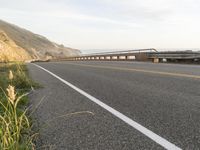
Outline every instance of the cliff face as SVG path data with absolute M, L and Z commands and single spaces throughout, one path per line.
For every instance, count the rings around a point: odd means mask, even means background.
M 30 60 L 31 58 L 29 54 L 22 48 L 16 45 L 16 43 L 7 36 L 5 32 L 1 31 L 0 32 L 0 60 L 3 61 L 9 61 L 22 60 L 20 61 Z
M 56 58 L 64 58 L 69 56 L 73 56 L 80 55 L 80 51 L 76 49 L 69 48 L 62 45 L 60 45 L 50 41 L 46 38 L 40 35 L 36 34 L 33 33 L 27 30 L 21 28 L 12 24 L 0 20 L 0 59 L 6 58 L 10 60 L 22 60 L 39 59 L 43 60 L 47 59 Z

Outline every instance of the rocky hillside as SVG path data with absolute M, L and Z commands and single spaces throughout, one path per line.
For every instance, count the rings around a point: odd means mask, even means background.
M 64 58 L 70 56 L 80 55 L 80 51 L 75 49 L 69 48 L 62 45 L 60 45 L 50 41 L 46 38 L 40 35 L 36 34 L 33 33 L 27 30 L 14 25 L 1 20 L 0 21 L 0 60 L 8 59 L 9 60 L 23 60 L 38 59 L 42 60 L 54 58 Z
M 3 61 L 12 60 L 10 61 L 17 60 L 22 60 L 22 61 L 31 59 L 30 55 L 22 48 L 16 45 L 16 44 L 13 40 L 9 38 L 5 32 L 1 31 L 0 32 L 0 60 Z

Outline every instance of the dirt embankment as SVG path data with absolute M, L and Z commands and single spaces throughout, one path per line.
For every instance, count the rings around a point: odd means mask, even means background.
M 31 58 L 27 52 L 22 48 L 17 45 L 16 44 L 12 39 L 10 39 L 4 31 L 0 31 L 0 61 L 14 61 L 19 60 L 23 61 L 31 59 Z

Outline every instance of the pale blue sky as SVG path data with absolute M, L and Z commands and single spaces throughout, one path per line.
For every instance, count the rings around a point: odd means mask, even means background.
M 200 48 L 200 0 L 0 0 L 0 19 L 13 23 L 39 34 L 43 35 L 55 42 L 62 43 L 67 46 L 80 49 L 124 49 L 147 48 L 155 47 L 156 48 Z M 92 52 L 90 50 L 84 52 Z

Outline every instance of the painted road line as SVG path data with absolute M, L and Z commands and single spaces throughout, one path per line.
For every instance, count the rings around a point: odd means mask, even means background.
M 125 122 L 129 125 L 131 126 L 151 139 L 163 147 L 169 150 L 182 150 L 179 147 L 172 143 L 171 143 L 165 139 L 148 129 L 131 119 L 118 111 L 114 109 L 106 104 L 102 102 L 98 99 L 89 94 L 82 90 L 65 80 L 55 74 L 44 68 L 36 64 L 32 64 L 34 65 L 41 69 L 45 71 L 62 82 L 70 87 L 87 98 L 100 106 L 105 109 L 112 114 Z
M 96 66 L 92 65 L 81 64 L 69 63 L 65 63 L 67 64 L 79 66 L 94 68 L 109 69 L 116 70 L 129 71 L 140 72 L 145 73 L 156 74 L 168 76 L 183 77 L 187 78 L 200 79 L 200 76 L 199 75 L 195 75 L 185 74 L 179 73 L 165 72 L 159 71 L 147 70 L 143 69 L 127 68 L 116 67 L 106 66 L 98 66 L 100 65 Z

